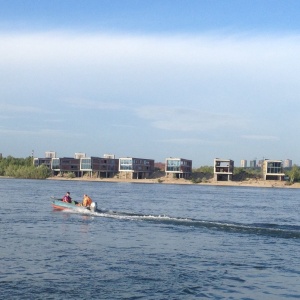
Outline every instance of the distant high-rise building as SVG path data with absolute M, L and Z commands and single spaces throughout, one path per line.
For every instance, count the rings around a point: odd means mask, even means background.
M 113 154 L 104 154 L 103 157 L 109 159 L 115 159 L 115 155 Z
M 241 167 L 243 168 L 247 168 L 247 160 L 241 160 Z
M 292 168 L 292 160 L 291 159 L 287 159 L 285 160 L 284 160 L 283 164 L 283 168 Z
M 52 151 L 49 151 L 45 152 L 45 158 L 56 158 L 56 152 Z
M 251 160 L 250 163 L 250 168 L 256 168 L 256 160 Z
M 86 154 L 84 153 L 75 153 L 74 158 L 76 159 L 85 158 L 86 156 Z
M 257 167 L 262 168 L 262 167 L 264 163 L 264 160 L 266 159 L 261 159 L 263 160 L 259 160 L 257 164 Z

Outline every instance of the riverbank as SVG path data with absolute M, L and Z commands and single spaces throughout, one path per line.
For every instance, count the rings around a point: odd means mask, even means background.
M 99 182 L 132 183 L 136 183 L 159 184 L 174 184 L 189 185 L 193 184 L 198 185 L 203 185 L 226 186 L 235 186 L 254 187 L 277 188 L 300 188 L 300 183 L 289 184 L 284 181 L 265 180 L 257 179 L 251 179 L 243 181 L 216 181 L 212 179 L 208 180 L 205 182 L 198 183 L 194 183 L 190 180 L 183 179 L 179 179 L 163 177 L 154 179 L 130 179 L 108 178 L 91 178 L 89 177 L 73 178 L 55 177 L 51 177 L 46 180 L 55 180 L 78 181 L 94 181 Z

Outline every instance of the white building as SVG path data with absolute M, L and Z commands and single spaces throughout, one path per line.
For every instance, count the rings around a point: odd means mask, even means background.
M 74 158 L 77 159 L 86 158 L 86 154 L 84 153 L 75 153 Z
M 247 160 L 241 160 L 241 167 L 243 168 L 247 168 Z
M 113 154 L 104 154 L 103 157 L 109 159 L 115 159 L 115 155 Z
M 45 154 L 45 158 L 56 158 L 56 152 L 52 151 L 46 151 Z
M 264 160 L 262 165 L 263 175 L 264 180 L 283 180 L 283 179 L 285 175 L 283 172 L 283 162 L 280 160 L 271 160 L 268 159 Z
M 284 160 L 283 164 L 283 168 L 292 168 L 292 160 L 291 159 L 287 159 L 285 160 Z

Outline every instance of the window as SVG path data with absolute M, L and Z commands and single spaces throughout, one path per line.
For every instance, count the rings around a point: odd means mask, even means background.
M 56 159 L 52 159 L 52 169 L 60 169 L 60 159 L 58 158 L 54 158 Z
M 92 168 L 91 163 L 91 159 L 89 158 L 84 158 L 86 159 L 81 159 L 81 169 L 84 170 L 91 170 Z

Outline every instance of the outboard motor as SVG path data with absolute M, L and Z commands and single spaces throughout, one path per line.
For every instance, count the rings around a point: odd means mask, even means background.
M 93 212 L 95 212 L 97 209 L 97 203 L 96 202 L 92 202 L 90 206 L 90 210 Z

